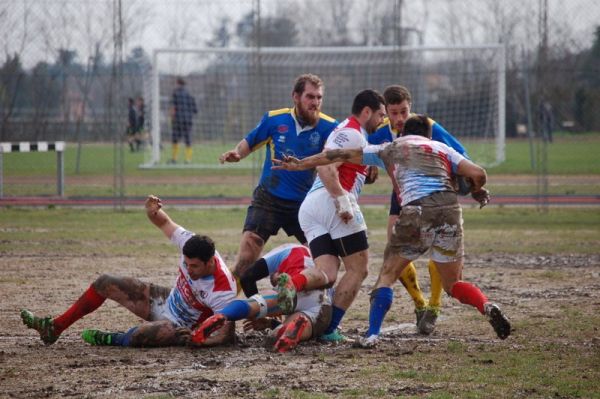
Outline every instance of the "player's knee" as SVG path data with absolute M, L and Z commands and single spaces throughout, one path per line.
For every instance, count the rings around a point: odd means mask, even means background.
M 103 274 L 97 278 L 92 284 L 92 285 L 96 290 L 98 293 L 102 294 L 106 292 L 108 288 L 109 287 L 115 284 L 115 283 L 118 278 L 114 276 L 107 274 Z

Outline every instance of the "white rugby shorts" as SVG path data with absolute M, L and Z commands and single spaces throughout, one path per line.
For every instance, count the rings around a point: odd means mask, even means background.
M 320 188 L 308 194 L 301 206 L 299 212 L 299 222 L 308 242 L 309 243 L 316 238 L 329 233 L 332 239 L 336 239 L 344 237 L 366 230 L 367 228 L 364 218 L 354 195 L 348 194 L 353 210 L 354 217 L 348 223 L 344 223 L 337 213 L 334 199 L 325 188 Z

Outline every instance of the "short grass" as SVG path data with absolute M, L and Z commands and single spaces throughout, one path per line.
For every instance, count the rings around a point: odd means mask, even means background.
M 140 203 L 139 209 L 120 212 L 104 209 L 37 209 L 5 208 L 0 211 L 0 253 L 6 252 L 51 254 L 72 253 L 84 254 L 89 251 L 95 254 L 128 255 L 133 251 L 142 250 L 149 255 L 170 253 L 174 250 L 157 229 L 149 223 Z M 471 254 L 494 252 L 540 254 L 563 253 L 584 253 L 595 254 L 600 246 L 600 213 L 590 209 L 580 208 L 550 208 L 547 213 L 541 213 L 532 208 L 510 208 L 464 209 L 466 250 Z M 243 208 L 179 209 L 170 207 L 166 203 L 166 208 L 173 219 L 193 231 L 212 235 L 223 254 L 234 254 L 237 250 L 245 213 Z M 375 253 L 383 253 L 386 239 L 387 210 L 383 206 L 363 209 L 369 227 L 371 247 Z M 290 240 L 281 232 L 277 237 L 269 241 L 267 248 Z
M 79 153 L 76 143 L 68 143 L 65 155 L 65 194 L 70 197 L 115 196 L 114 177 L 120 175 L 121 166 L 114 163 L 116 152 L 123 156 L 123 173 L 126 196 L 140 196 L 154 191 L 164 196 L 203 197 L 227 196 L 236 197 L 249 195 L 260 173 L 265 150 L 259 151 L 238 165 L 218 165 L 217 158 L 220 153 L 233 147 L 236 143 L 198 143 L 194 145 L 194 162 L 213 165 L 209 168 L 186 168 L 179 165 L 175 168 L 140 169 L 139 165 L 144 163 L 148 156 L 144 153 L 131 153 L 125 148 L 121 154 L 112 144 L 84 143 Z M 52 153 L 3 153 L 4 196 L 54 195 L 57 191 L 55 181 L 56 171 L 56 155 Z M 600 175 L 600 163 L 597 154 L 600 149 L 600 133 L 583 134 L 557 134 L 553 143 L 547 144 L 547 173 L 555 175 Z M 535 175 L 541 170 L 536 164 L 532 169 L 529 142 L 525 139 L 507 139 L 506 161 L 500 165 L 488 168 L 489 187 L 496 195 L 537 194 L 538 189 L 535 183 L 501 185 L 494 182 L 494 174 Z M 600 185 L 591 184 L 570 184 L 550 185 L 547 193 L 574 195 L 600 195 Z M 168 183 L 169 177 L 179 180 L 201 176 L 222 178 L 222 182 L 207 185 Z M 366 194 L 385 194 L 390 191 L 386 180 L 365 189 Z M 245 184 L 232 184 L 228 182 L 233 175 L 248 180 Z M 164 143 L 163 159 L 169 158 L 170 144 Z M 535 142 L 533 152 L 537 158 L 541 143 Z M 22 177 L 20 181 L 5 181 Z M 74 183 L 82 180 L 86 183 Z

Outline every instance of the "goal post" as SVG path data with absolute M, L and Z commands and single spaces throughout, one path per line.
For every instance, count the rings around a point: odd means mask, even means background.
M 228 49 L 220 48 L 174 49 L 154 49 L 151 76 L 144 76 L 152 82 L 150 115 L 152 144 L 141 167 L 170 167 L 211 168 L 218 167 L 218 155 L 233 146 L 255 127 L 266 111 L 293 106 L 291 95 L 294 78 L 303 73 L 318 74 L 324 80 L 325 92 L 322 111 L 340 121 L 349 115 L 353 98 L 361 89 L 374 88 L 381 92 L 387 85 L 400 84 L 409 88 L 413 97 L 412 111 L 429 115 L 463 143 L 472 159 L 478 163 L 488 166 L 504 162 L 505 155 L 505 46 L 500 44 L 447 47 L 423 46 L 329 47 L 297 47 Z M 183 77 L 187 91 L 194 97 L 198 111 L 194 116 L 191 131 L 193 150 L 193 161 L 185 165 L 181 154 L 177 164 L 167 164 L 171 157 L 171 128 L 169 108 L 177 77 Z M 256 155 L 231 167 L 254 168 L 261 165 Z

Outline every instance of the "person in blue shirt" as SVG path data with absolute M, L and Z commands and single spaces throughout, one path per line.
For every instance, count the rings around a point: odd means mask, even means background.
M 314 180 L 314 170 L 299 172 L 290 172 L 283 170 L 271 170 L 272 158 L 281 158 L 285 155 L 304 158 L 321 152 L 325 142 L 338 123 L 335 119 L 321 113 L 324 89 L 323 81 L 317 76 L 312 74 L 303 74 L 296 79 L 292 93 L 294 107 L 268 111 L 259 123 L 235 148 L 222 154 L 219 159 L 221 163 L 230 162 L 238 162 L 262 147 L 266 147 L 266 155 L 260 180 L 254 191 L 251 204 L 248 208 L 237 258 L 233 271 L 237 278 L 258 259 L 267 240 L 282 228 L 288 236 L 293 236 L 302 244 L 306 244 L 306 239 L 298 221 L 298 210 Z
M 441 309 L 441 300 L 442 288 L 441 279 L 433 262 L 430 260 L 428 266 L 431 281 L 430 298 L 426 301 L 419 286 L 415 265 L 411 261 L 400 276 L 400 281 L 407 290 L 414 302 L 418 333 L 426 335 L 432 334 L 436 321 Z M 411 115 L 412 96 L 410 92 L 406 87 L 399 85 L 393 85 L 386 88 L 383 94 L 386 102 L 387 120 L 373 133 L 368 136 L 368 144 L 381 144 L 392 141 L 401 135 L 406 121 Z M 430 119 L 433 140 L 444 143 L 466 157 L 466 151 L 462 144 L 448 132 L 438 123 Z M 392 230 L 400 213 L 400 208 L 397 195 L 393 191 L 391 197 L 387 232 L 389 240 Z
M 169 163 L 173 164 L 177 163 L 179 145 L 179 141 L 183 140 L 185 144 L 185 163 L 190 163 L 192 159 L 191 130 L 194 116 L 198 111 L 194 97 L 185 89 L 186 81 L 181 77 L 177 79 L 177 86 L 172 95 L 170 112 L 172 121 L 172 157 Z

